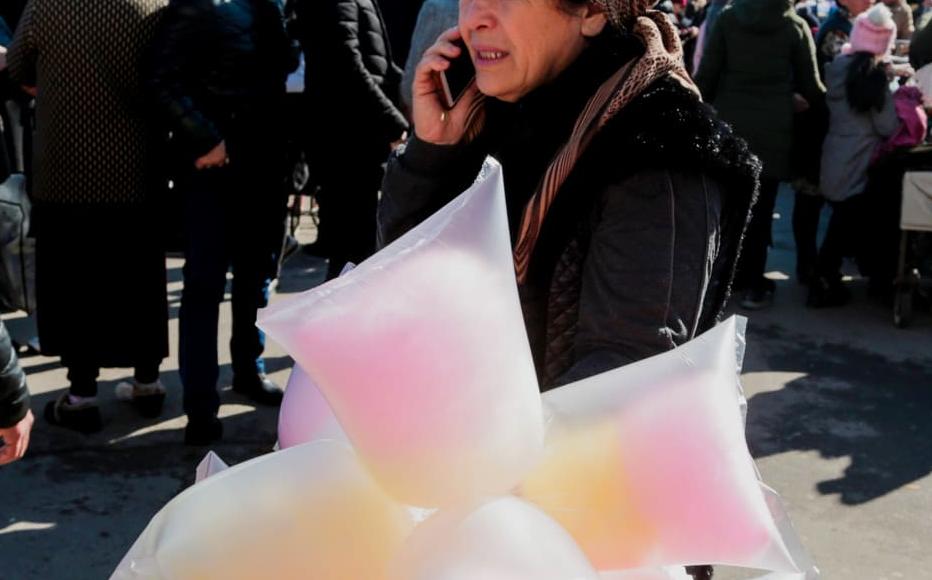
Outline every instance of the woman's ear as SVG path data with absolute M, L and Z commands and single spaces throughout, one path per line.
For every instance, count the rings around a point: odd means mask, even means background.
M 581 31 L 584 36 L 590 38 L 597 36 L 602 32 L 607 23 L 607 18 L 604 10 L 600 7 L 590 2 L 586 4 L 582 16 Z

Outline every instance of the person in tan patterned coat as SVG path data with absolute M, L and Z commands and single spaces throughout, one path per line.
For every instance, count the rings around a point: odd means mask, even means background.
M 90 2 L 67 0 L 29 0 L 8 53 L 10 77 L 36 96 L 37 131 L 34 155 L 34 180 L 31 187 L 34 204 L 33 227 L 37 242 L 37 296 L 40 343 L 45 354 L 59 356 L 68 370 L 69 390 L 47 406 L 45 415 L 48 421 L 86 433 L 102 429 L 102 421 L 97 402 L 97 378 L 100 367 L 134 367 L 131 395 L 144 415 L 158 415 L 166 393 L 159 380 L 159 367 L 168 350 L 165 259 L 152 194 L 157 181 L 150 165 L 154 159 L 139 73 L 140 65 L 166 0 L 97 0 Z

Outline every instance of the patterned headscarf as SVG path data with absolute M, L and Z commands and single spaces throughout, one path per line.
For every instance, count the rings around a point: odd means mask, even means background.
M 592 0 L 594 4 L 602 8 L 606 13 L 609 23 L 615 28 L 619 30 L 629 28 L 637 18 L 646 14 L 650 8 L 651 0 Z
M 638 38 L 645 47 L 644 54 L 626 64 L 604 83 L 591 98 L 577 119 L 572 135 L 548 168 L 537 191 L 525 207 L 514 251 L 514 257 L 517 279 L 521 284 L 526 281 L 531 256 L 547 213 L 562 185 L 595 134 L 619 112 L 652 84 L 663 77 L 673 78 L 700 98 L 698 90 L 685 69 L 682 48 L 678 35 L 671 22 L 661 12 L 649 9 L 650 0 L 590 0 L 604 9 L 612 26 L 617 30 L 627 32 Z

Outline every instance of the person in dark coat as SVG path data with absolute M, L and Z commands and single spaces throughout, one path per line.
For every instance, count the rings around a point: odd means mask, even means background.
M 12 80 L 38 94 L 36 102 L 37 132 L 31 190 L 34 201 L 31 232 L 36 238 L 37 320 L 42 353 L 59 357 L 68 370 L 69 390 L 46 407 L 45 416 L 50 422 L 84 432 L 100 431 L 102 422 L 96 398 L 100 367 L 134 367 L 133 395 L 145 415 L 158 415 L 166 393 L 159 380 L 159 365 L 168 352 L 167 306 L 165 261 L 155 209 L 152 131 L 139 73 L 141 60 L 155 30 L 165 0 L 103 0 L 96 2 L 73 2 L 69 0 L 30 0 L 25 8 L 7 57 Z
M 543 13 L 549 18 L 594 21 L 591 35 L 573 39 L 573 46 L 550 47 L 555 54 L 528 56 L 521 52 L 524 30 L 553 22 L 533 22 L 542 4 L 537 4 L 509 39 L 483 32 L 482 22 L 505 21 L 499 28 L 517 24 L 513 19 L 472 2 L 461 3 L 459 29 L 449 29 L 425 55 L 416 74 L 414 92 L 414 133 L 402 152 L 391 157 L 379 210 L 381 243 L 394 240 L 465 189 L 473 181 L 487 153 L 501 161 L 522 298 L 540 383 L 545 389 L 666 351 L 714 325 L 724 303 L 760 167 L 744 145 L 699 99 L 679 61 L 679 42 L 660 45 L 659 34 L 677 34 L 663 15 L 654 16 L 645 27 L 653 42 L 647 47 L 641 37 L 616 32 L 631 22 L 632 12 L 613 13 L 613 26 L 606 25 L 603 4 L 566 0 Z M 618 100 L 631 99 L 617 110 L 606 108 L 606 121 L 557 190 L 539 226 L 524 218 L 526 208 L 544 201 L 537 188 L 555 156 L 571 139 L 571 131 L 585 104 L 601 85 L 619 83 L 616 72 L 628 63 L 641 64 L 648 49 L 654 55 L 670 53 L 669 68 L 646 75 L 642 85 L 617 85 Z M 452 111 L 444 113 L 434 89 L 433 74 L 459 53 L 451 42 L 462 34 L 479 69 L 477 81 Z M 532 66 L 559 53 L 564 60 L 562 68 L 550 78 Z M 608 1 L 614 9 L 645 11 L 642 4 Z M 534 228 L 538 236 L 528 255 L 520 246 Z M 466 117 L 481 106 L 485 120 L 466 123 Z
M 796 14 L 791 0 L 735 0 L 721 15 L 711 33 L 696 79 L 704 97 L 760 157 L 763 164 L 760 198 L 746 239 L 736 285 L 744 291 L 740 305 L 751 310 L 771 304 L 774 283 L 764 277 L 768 247 L 771 242 L 772 215 L 779 183 L 793 177 L 791 157 L 793 116 L 794 110 L 807 107 L 809 102 L 822 99 L 825 91 L 817 73 L 813 39 L 807 24 Z
M 670 350 L 717 324 L 727 299 L 735 264 L 757 186 L 758 161 L 701 100 L 684 67 L 677 32 L 665 15 L 648 9 L 647 0 L 557 0 L 511 4 L 461 0 L 458 27 L 447 30 L 425 54 L 416 70 L 413 91 L 413 137 L 389 161 L 379 212 L 380 243 L 386 244 L 402 235 L 470 186 L 489 153 L 501 163 L 519 294 L 539 383 L 543 391 Z M 477 69 L 476 79 L 452 110 L 446 111 L 437 92 L 436 75 L 462 52 L 453 42 L 462 38 Z M 708 567 L 694 572 L 708 578 Z
M 30 398 L 26 383 L 25 373 L 21 369 L 9 335 L 4 324 L 0 320 L 0 466 L 21 459 L 28 447 L 30 431 L 34 421 L 30 408 Z
M 148 84 L 157 107 L 177 135 L 176 146 L 185 158 L 177 181 L 183 197 L 185 241 L 184 285 L 180 315 L 180 373 L 184 388 L 184 406 L 188 419 L 184 442 L 193 445 L 207 444 L 222 437 L 222 425 L 216 416 L 220 403 L 217 388 L 219 373 L 217 348 L 219 306 L 224 297 L 227 271 L 233 268 L 231 350 L 234 390 L 262 404 L 279 404 L 283 392 L 265 376 L 263 333 L 255 326 L 258 309 L 268 305 L 270 283 L 276 272 L 284 233 L 286 160 L 282 135 L 286 75 L 297 66 L 297 52 L 285 34 L 282 6 L 275 0 L 231 0 L 220 4 L 210 0 L 171 0 L 162 27 L 153 44 Z
M 299 38 L 306 57 L 305 90 L 308 125 L 308 157 L 312 172 L 321 187 L 318 196 L 320 224 L 317 243 L 306 251 L 329 257 L 328 280 L 340 274 L 347 262 L 359 263 L 375 251 L 375 214 L 384 164 L 393 144 L 401 139 L 409 125 L 400 107 L 400 81 L 403 73 L 395 63 L 379 6 L 375 0 L 299 0 L 297 6 Z

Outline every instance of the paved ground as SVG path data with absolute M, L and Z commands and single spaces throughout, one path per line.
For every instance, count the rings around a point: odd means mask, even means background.
M 889 309 L 867 301 L 861 281 L 854 281 L 855 303 L 843 309 L 819 312 L 803 308 L 804 292 L 786 274 L 792 273 L 792 245 L 788 222 L 790 197 L 781 193 L 771 276 L 779 281 L 775 308 L 751 316 L 744 380 L 750 401 L 748 437 L 765 479 L 781 493 L 804 540 L 828 579 L 932 579 L 932 387 L 932 315 L 925 313 L 907 330 L 894 329 Z M 189 450 L 180 444 L 183 426 L 175 344 L 172 357 L 162 368 L 171 394 L 166 414 L 156 425 L 145 424 L 113 397 L 113 385 L 130 371 L 106 371 L 101 390 L 107 425 L 102 434 L 87 438 L 37 422 L 29 457 L 0 471 L 0 580 L 105 578 L 156 510 L 193 481 L 194 468 L 205 452 Z M 215 450 L 231 464 L 270 450 L 275 438 L 276 410 L 255 407 L 228 390 L 229 366 L 222 375 L 226 438 Z M 24 358 L 37 412 L 66 386 L 65 373 L 52 358 Z M 321 263 L 300 255 L 289 262 L 277 296 L 305 289 L 321 280 Z M 176 337 L 181 282 L 180 260 L 170 260 L 171 331 Z M 292 362 L 271 344 L 268 361 L 274 378 L 284 383 Z M 747 578 L 747 574 L 722 569 L 717 578 Z M 224 333 L 229 332 L 229 309 L 223 305 Z

